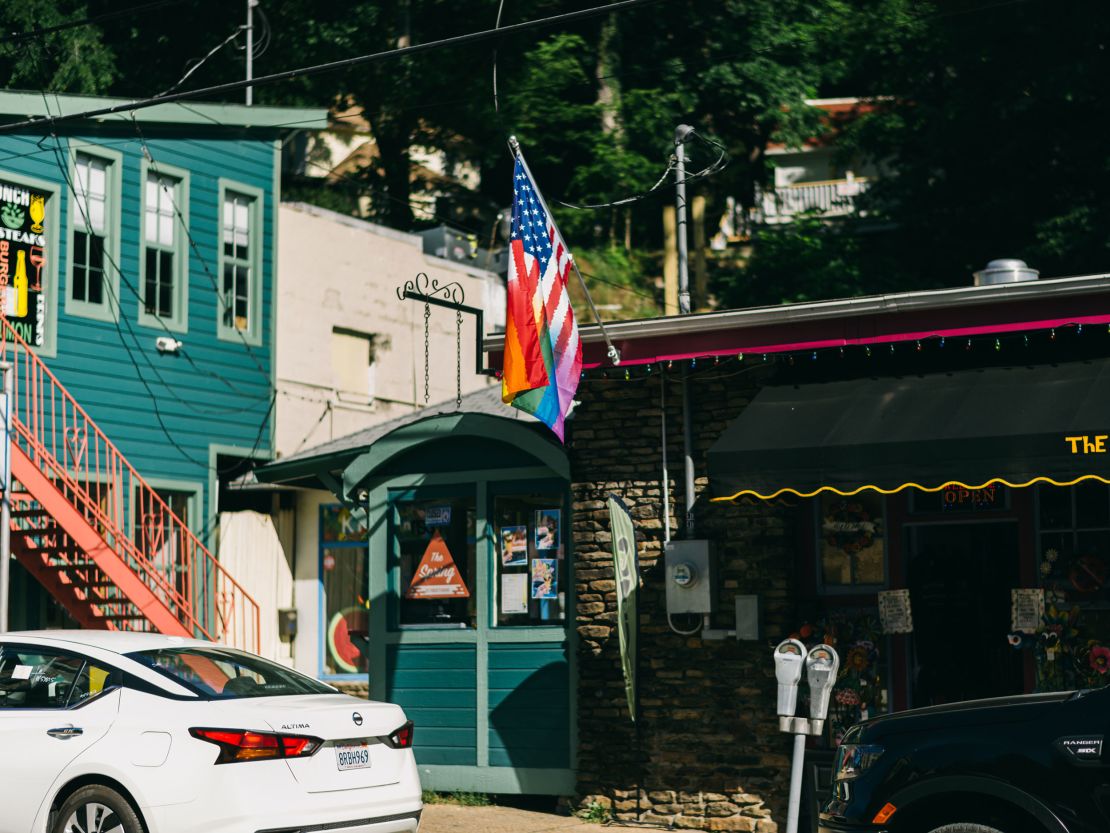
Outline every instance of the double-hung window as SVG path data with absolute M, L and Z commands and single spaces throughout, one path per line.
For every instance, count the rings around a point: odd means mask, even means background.
M 114 318 L 117 313 L 118 281 L 114 261 L 118 254 L 119 171 L 120 161 L 118 154 L 98 148 L 93 152 L 76 151 L 73 156 L 71 169 L 73 197 L 70 210 L 70 251 L 68 280 L 67 307 L 70 312 L 93 317 Z
M 140 320 L 147 324 L 154 324 L 153 319 L 160 319 L 163 324 L 180 329 L 185 327 L 186 280 L 187 276 L 185 239 L 187 195 L 185 177 L 164 170 L 165 166 L 159 166 L 159 170 L 149 169 L 145 172 L 143 210 L 143 257 L 142 294 Z
M 220 287 L 218 332 L 221 338 L 260 343 L 261 263 L 260 252 L 261 238 L 258 212 L 261 206 L 261 192 L 240 184 L 221 181 L 220 193 L 221 215 Z

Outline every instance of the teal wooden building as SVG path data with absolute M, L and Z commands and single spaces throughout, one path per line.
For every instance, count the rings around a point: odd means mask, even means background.
M 296 650 L 299 670 L 354 688 L 401 705 L 416 723 L 415 753 L 425 789 L 561 795 L 575 793 L 576 709 L 574 552 L 570 544 L 569 465 L 564 450 L 541 424 L 501 404 L 498 385 L 437 407 L 426 408 L 256 469 L 259 481 L 297 488 L 311 510 L 298 514 L 298 526 L 316 523 L 318 548 L 313 554 L 298 549 L 298 632 Z
M 0 288 L 3 292 L 6 357 L 24 356 L 17 367 L 19 445 L 46 477 L 39 495 L 23 482 L 27 516 L 55 517 L 74 503 L 95 532 L 123 553 L 138 577 L 133 593 L 152 592 L 170 611 L 165 621 L 139 622 L 125 603 L 129 590 L 94 591 L 96 616 L 121 626 L 170 630 L 176 617 L 187 631 L 228 639 L 232 628 L 250 628 L 219 607 L 216 596 L 237 593 L 203 550 L 218 510 L 219 479 L 249 459 L 268 459 L 272 449 L 274 296 L 281 139 L 291 131 L 326 127 L 325 111 L 180 102 L 94 120 L 69 120 L 0 133 Z M 13 626 L 42 627 L 48 606 L 22 602 L 34 586 L 68 570 L 70 580 L 96 588 L 93 573 L 111 566 L 78 560 L 41 564 L 31 558 L 15 576 Z M 69 115 L 124 102 L 98 98 L 0 92 L 0 126 L 35 117 Z M 46 587 L 81 624 L 91 624 L 90 602 L 62 587 Z M 62 480 L 68 482 L 67 502 L 49 491 Z M 104 614 L 114 598 L 123 612 Z M 41 551 L 44 542 L 26 539 L 31 550 Z M 24 468 L 25 480 L 36 482 L 32 468 Z

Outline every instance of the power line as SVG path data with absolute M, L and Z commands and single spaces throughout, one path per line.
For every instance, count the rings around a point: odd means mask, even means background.
M 173 194 L 168 195 L 176 217 L 194 253 L 201 264 L 204 272 L 212 286 L 217 299 L 223 307 L 222 312 L 233 312 L 232 303 L 225 297 L 219 286 L 217 279 L 211 270 L 188 226 Z M 269 384 L 271 376 L 255 354 L 240 328 L 232 327 L 241 341 L 246 353 Z M 161 176 L 158 164 L 150 150 L 143 133 L 133 116 L 132 120 L 142 147 L 143 154 L 150 164 L 156 176 Z M 256 313 L 261 317 L 263 312 L 261 308 Z M 257 210 L 262 211 L 264 207 L 258 204 Z M 262 246 L 262 241 L 258 240 L 258 245 Z M 259 323 L 260 329 L 262 323 L 260 319 Z M 262 275 L 256 276 L 261 280 Z
M 0 126 L 0 134 L 9 133 L 48 122 L 54 125 L 64 122 L 88 119 L 138 110 L 178 101 L 237 91 L 301 77 L 320 74 L 390 59 L 404 57 L 445 48 L 457 47 L 499 39 L 524 31 L 578 21 L 663 1 L 659 0 L 620 0 L 614 3 L 492 29 L 445 38 L 429 42 L 281 72 L 250 79 L 216 85 L 67 115 L 38 117 Z

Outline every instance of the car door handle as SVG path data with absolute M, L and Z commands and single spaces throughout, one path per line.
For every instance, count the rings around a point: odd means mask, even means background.
M 66 726 L 47 730 L 47 734 L 52 737 L 60 739 L 67 739 L 79 736 L 83 734 L 82 728 L 71 726 Z

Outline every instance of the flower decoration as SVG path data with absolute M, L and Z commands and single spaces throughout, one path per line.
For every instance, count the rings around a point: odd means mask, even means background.
M 829 545 L 853 554 L 869 547 L 876 538 L 883 535 L 882 516 L 875 517 L 859 502 L 839 501 L 828 508 L 821 523 L 824 541 Z
M 1105 675 L 1110 669 L 1110 648 L 1102 645 L 1095 645 L 1090 649 L 1089 660 L 1089 664 L 1092 669 L 1100 675 Z
M 1045 558 L 1048 563 L 1053 563 L 1059 558 L 1059 553 L 1055 548 L 1051 548 L 1045 551 Z
M 853 689 L 847 688 L 837 690 L 834 696 L 837 703 L 846 706 L 858 706 L 861 701 L 859 693 Z
M 859 672 L 866 670 L 870 663 L 869 653 L 865 647 L 858 644 L 850 648 L 845 658 L 845 663 L 846 667 Z

